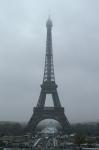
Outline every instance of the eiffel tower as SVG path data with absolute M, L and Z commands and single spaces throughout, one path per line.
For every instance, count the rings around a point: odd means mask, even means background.
M 41 86 L 41 90 L 37 105 L 33 110 L 33 114 L 26 128 L 26 131 L 33 133 L 37 132 L 36 131 L 36 128 L 39 122 L 45 119 L 52 119 L 56 120 L 61 124 L 63 132 L 65 132 L 70 125 L 66 116 L 65 117 L 64 109 L 61 105 L 58 94 L 57 89 L 58 86 L 57 85 L 55 82 L 54 70 L 53 59 L 52 41 L 52 22 L 50 18 L 49 17 L 46 24 L 47 30 L 46 47 L 45 65 L 44 72 L 43 82 Z M 45 103 L 46 97 L 47 94 L 51 94 L 52 96 L 54 106 L 52 107 L 45 107 Z

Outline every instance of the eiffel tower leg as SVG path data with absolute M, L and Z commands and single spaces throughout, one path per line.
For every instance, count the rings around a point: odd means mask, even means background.
M 52 93 L 53 103 L 54 103 L 54 107 L 61 107 L 60 101 L 58 95 L 57 90 L 54 90 L 56 91 Z
M 44 107 L 45 104 L 46 94 L 43 90 L 42 88 L 41 91 L 37 105 L 37 107 Z
M 63 112 L 62 117 L 58 118 L 60 119 L 59 122 L 61 123 L 62 127 L 62 132 L 65 133 L 69 130 L 67 129 L 70 129 L 70 124 L 67 118 Z
M 40 120 L 40 116 L 37 114 L 33 114 L 29 122 L 28 123 L 27 127 L 25 128 L 25 132 L 26 132 L 30 133 L 35 134 L 36 130 L 36 127 Z

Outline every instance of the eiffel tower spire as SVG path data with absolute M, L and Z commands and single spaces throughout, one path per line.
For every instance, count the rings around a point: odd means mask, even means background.
M 44 75 L 43 82 L 48 81 L 48 82 L 53 81 L 55 81 L 54 70 L 53 59 L 53 55 L 52 40 L 52 22 L 50 18 L 51 17 L 49 17 L 46 24 L 47 30 L 46 46 L 46 50 L 45 63 Z

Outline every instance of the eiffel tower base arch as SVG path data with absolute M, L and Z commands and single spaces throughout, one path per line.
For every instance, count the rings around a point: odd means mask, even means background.
M 45 119 L 53 119 L 57 121 L 61 124 L 62 128 L 62 132 L 65 133 L 67 130 L 69 126 L 69 123 L 64 113 L 64 108 L 62 107 L 44 107 L 42 108 L 38 107 L 34 107 L 33 114 L 30 120 L 26 129 L 26 132 L 29 132 L 33 134 L 36 134 L 37 131 L 36 128 L 39 122 Z

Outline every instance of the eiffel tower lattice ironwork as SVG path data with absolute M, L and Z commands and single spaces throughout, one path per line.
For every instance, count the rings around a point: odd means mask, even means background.
M 29 122 L 28 123 L 26 130 L 33 133 L 36 131 L 37 124 L 42 120 L 47 119 L 53 119 L 57 120 L 61 124 L 63 131 L 67 131 L 65 130 L 69 127 L 69 123 L 67 117 L 65 116 L 64 109 L 61 105 L 57 91 L 57 86 L 55 82 L 54 70 L 53 59 L 52 41 L 52 32 L 51 34 L 52 28 L 52 22 L 50 18 L 47 21 L 46 25 L 47 29 L 46 47 L 45 65 L 44 72 L 43 82 L 41 86 L 41 90 L 37 105 L 38 106 L 34 107 L 33 114 Z M 54 106 L 52 107 L 46 107 L 45 104 L 46 96 L 47 94 L 51 94 L 52 96 Z

